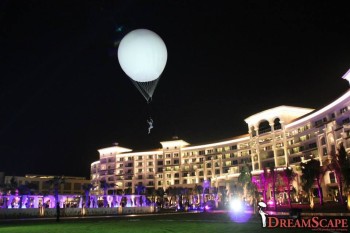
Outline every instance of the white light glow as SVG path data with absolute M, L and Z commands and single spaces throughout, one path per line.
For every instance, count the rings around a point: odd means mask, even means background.
M 242 201 L 241 201 L 238 199 L 234 199 L 231 201 L 231 205 L 230 205 L 232 210 L 236 212 L 238 212 L 242 211 L 243 207 L 243 205 Z

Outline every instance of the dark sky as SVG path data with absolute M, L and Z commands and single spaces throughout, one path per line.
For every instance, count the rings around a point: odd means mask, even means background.
M 98 159 L 98 149 L 110 146 L 117 141 L 122 146 L 139 151 L 160 148 L 160 141 L 170 140 L 175 135 L 193 145 L 216 141 L 248 133 L 244 119 L 263 110 L 282 105 L 287 105 L 319 109 L 343 94 L 350 85 L 340 77 L 350 68 L 350 21 L 348 8 L 333 1 L 192 1 L 170 0 L 148 1 L 104 1 L 100 0 L 70 1 L 55 1 L 3 0 L 0 4 L 0 170 L 8 175 L 41 174 L 80 176 L 89 176 L 90 164 Z M 139 28 L 145 28 L 156 32 L 164 41 L 167 47 L 168 57 L 166 66 L 154 94 L 152 103 L 148 104 L 121 69 L 116 55 L 118 43 L 126 33 Z M 155 122 L 151 134 L 147 134 L 146 119 L 150 114 Z

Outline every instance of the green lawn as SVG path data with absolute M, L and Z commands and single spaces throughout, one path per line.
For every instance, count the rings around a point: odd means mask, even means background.
M 205 233 L 230 232 L 241 233 L 239 232 L 260 233 L 261 231 L 270 232 L 310 232 L 302 229 L 297 230 L 295 229 L 272 229 L 262 228 L 260 218 L 252 216 L 246 223 L 234 221 L 238 219 L 225 213 L 184 213 L 182 214 L 137 216 L 133 217 L 116 217 L 89 219 L 62 219 L 57 223 L 54 219 L 46 220 L 31 220 L 7 222 L 0 222 L 0 233 L 11 233 L 119 233 L 165 233 L 169 232 L 182 233 Z

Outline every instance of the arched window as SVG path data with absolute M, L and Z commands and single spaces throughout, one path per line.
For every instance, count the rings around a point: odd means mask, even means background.
M 282 128 L 281 125 L 279 117 L 278 119 L 277 117 L 274 121 L 274 130 L 277 130 Z
M 271 126 L 270 126 L 268 121 L 265 120 L 263 121 L 259 124 L 259 134 L 264 134 L 262 133 L 270 132 L 271 130 Z

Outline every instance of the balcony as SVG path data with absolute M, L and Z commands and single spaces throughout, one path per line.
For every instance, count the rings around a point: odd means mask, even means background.
M 274 152 L 272 151 L 261 151 L 260 154 L 260 159 L 262 160 L 274 158 Z
M 259 129 L 258 134 L 259 132 L 259 136 L 267 133 L 271 132 L 271 128 L 268 128 L 264 129 Z

